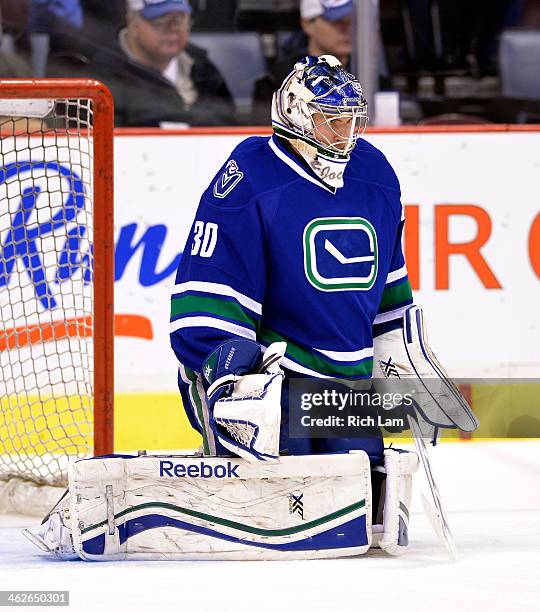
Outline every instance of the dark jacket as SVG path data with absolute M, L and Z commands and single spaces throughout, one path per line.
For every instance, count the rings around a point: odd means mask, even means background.
M 158 127 L 161 121 L 180 122 L 195 126 L 212 126 L 233 124 L 233 105 L 231 96 L 223 78 L 217 69 L 208 59 L 206 51 L 191 44 L 187 44 L 186 51 L 194 60 L 191 77 L 199 94 L 198 98 L 191 108 L 187 108 L 183 100 L 172 83 L 157 71 L 132 61 L 124 52 L 119 45 L 108 49 L 103 49 L 96 53 L 89 65 L 77 67 L 77 74 L 98 79 L 109 87 L 113 95 L 115 104 L 115 126 L 120 127 Z

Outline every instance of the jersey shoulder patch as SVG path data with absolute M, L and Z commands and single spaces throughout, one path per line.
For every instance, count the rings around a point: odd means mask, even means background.
M 237 163 L 234 159 L 230 159 L 227 163 L 222 174 L 218 177 L 213 186 L 213 194 L 215 198 L 223 199 L 227 197 L 240 182 L 244 178 L 244 173 L 239 168 Z
M 223 209 L 242 208 L 259 195 L 275 189 L 282 189 L 284 183 L 287 182 L 275 167 L 276 158 L 269 146 L 267 137 L 256 136 L 244 140 L 236 146 L 207 187 L 203 196 L 209 204 Z M 282 161 L 276 160 L 282 165 Z

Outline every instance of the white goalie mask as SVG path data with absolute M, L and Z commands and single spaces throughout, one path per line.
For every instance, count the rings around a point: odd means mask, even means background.
M 310 147 L 314 147 L 313 155 L 318 153 L 334 159 L 347 158 L 366 128 L 368 120 L 367 103 L 358 80 L 350 73 L 341 67 L 339 60 L 333 56 L 325 55 L 320 57 L 308 56 L 296 64 L 293 71 L 287 76 L 279 90 L 274 94 L 272 106 L 272 124 L 275 133 L 291 141 L 301 141 Z

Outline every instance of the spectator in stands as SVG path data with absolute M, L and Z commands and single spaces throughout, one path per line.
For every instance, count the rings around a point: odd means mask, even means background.
M 126 25 L 126 0 L 81 0 L 81 4 L 84 12 L 84 31 L 100 46 L 113 44 L 120 29 Z
M 468 0 L 437 0 L 440 14 L 444 68 L 451 70 L 458 70 L 471 69 L 477 70 L 480 74 L 495 73 L 498 43 L 498 39 L 503 28 L 510 10 L 514 10 L 518 15 L 521 11 L 521 7 L 514 7 L 515 0 L 478 0 L 472 3 Z
M 32 68 L 32 77 L 50 76 L 69 76 L 73 69 L 78 69 L 81 64 L 87 64 L 98 49 L 114 44 L 119 30 L 126 22 L 126 0 L 0 0 L 0 9 L 3 32 L 2 43 L 2 50 L 12 52 L 24 52 Z
M 24 30 L 28 14 L 28 4 L 21 0 L 16 0 L 17 4 L 12 0 L 0 0 L 0 78 L 29 78 L 33 77 L 31 68 L 25 57 L 20 52 L 16 45 L 15 40 Z
M 30 22 L 43 20 L 48 21 L 52 18 L 57 18 L 77 29 L 81 29 L 83 25 L 83 11 L 80 0 L 31 0 Z M 43 28 L 48 27 L 44 23 Z
M 307 45 L 299 47 L 296 51 L 274 64 L 269 72 L 256 82 L 254 96 L 256 106 L 254 114 L 254 122 L 269 120 L 268 113 L 268 103 L 274 93 L 279 87 L 296 62 L 307 55 L 319 55 L 328 54 L 336 56 L 341 61 L 343 66 L 349 67 L 352 48 L 352 26 L 353 0 L 301 0 L 300 9 L 301 20 L 300 24 L 307 38 Z
M 0 78 L 23 78 L 28 79 L 32 77 L 32 72 L 30 66 L 23 57 L 16 52 L 13 48 L 13 52 L 0 50 Z M 0 138 L 8 137 L 16 133 L 27 133 L 31 131 L 40 124 L 39 120 L 25 118 L 18 119 L 14 117 L 0 115 Z M 0 22 L 0 40 L 3 36 L 2 24 Z
M 54 54 L 65 50 L 72 51 L 80 51 L 80 45 L 84 40 L 84 36 L 81 36 L 83 25 L 83 11 L 79 0 L 29 0 L 29 11 L 27 23 L 31 53 L 31 60 L 34 77 L 45 77 L 50 53 Z
M 331 54 L 337 57 L 344 66 L 348 65 L 352 48 L 352 21 L 353 1 L 307 0 L 301 0 L 301 25 L 308 38 L 307 52 L 311 55 L 318 55 Z
M 115 102 L 116 126 L 158 126 L 163 122 L 173 122 L 194 125 L 220 125 L 231 123 L 233 110 L 232 99 L 222 76 L 208 58 L 205 51 L 189 43 L 191 8 L 188 0 L 128 0 L 127 27 L 120 31 L 117 46 L 99 51 L 84 72 L 88 75 L 103 81 L 112 91 Z

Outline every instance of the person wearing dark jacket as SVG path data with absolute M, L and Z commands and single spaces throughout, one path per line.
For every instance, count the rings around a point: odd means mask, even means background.
M 111 90 L 115 103 L 115 126 L 159 127 L 164 121 L 198 126 L 231 124 L 233 120 L 233 105 L 230 93 L 221 74 L 208 58 L 206 52 L 189 42 L 191 7 L 188 0 L 128 0 L 127 27 L 119 32 L 117 46 L 110 48 L 104 48 L 93 56 L 91 64 L 81 69 L 84 73 L 105 83 Z
M 336 56 L 344 67 L 349 68 L 352 49 L 352 17 L 354 5 L 353 0 L 301 0 L 300 9 L 302 33 L 297 33 L 294 38 L 297 44 L 296 48 L 288 50 L 287 56 L 277 60 L 269 71 L 255 83 L 254 92 L 254 98 L 255 104 L 253 116 L 253 123 L 267 123 L 270 119 L 268 108 L 274 92 L 300 59 L 307 55 L 319 56 L 327 54 Z

